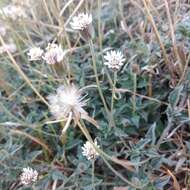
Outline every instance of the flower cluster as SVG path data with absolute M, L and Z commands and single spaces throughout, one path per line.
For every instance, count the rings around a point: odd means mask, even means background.
M 80 31 L 81 36 L 86 40 L 89 40 L 93 35 L 93 28 L 91 22 L 92 24 L 92 16 L 91 14 L 83 13 L 79 13 L 77 16 L 73 17 L 73 19 L 71 23 L 70 24 L 72 28 L 72 29 Z
M 122 66 L 123 66 L 125 59 L 123 55 L 120 51 L 112 51 L 114 50 L 111 51 L 106 53 L 106 55 L 104 57 L 105 61 L 104 64 L 108 66 L 108 68 L 115 70 L 119 70 L 121 67 Z
M 35 47 L 30 49 L 28 53 L 29 59 L 31 61 L 41 60 L 41 59 L 45 60 L 47 64 L 52 64 L 50 65 L 55 64 L 61 62 L 63 60 L 65 53 L 62 48 L 61 45 L 58 45 L 54 43 L 50 44 L 49 43 L 47 47 L 45 52 L 44 54 L 44 50 L 43 50 L 39 47 Z
M 84 157 L 85 156 L 88 160 L 95 160 L 96 158 L 99 154 L 94 148 L 90 142 L 88 141 L 83 145 L 82 149 L 82 153 Z M 96 139 L 94 142 L 95 147 L 96 145 L 98 149 L 100 146 L 98 145 Z
M 47 46 L 46 51 L 43 58 L 48 64 L 55 64 L 61 62 L 63 60 L 65 53 L 62 48 L 61 45 L 53 44 L 48 44 L 48 48 Z
M 28 53 L 29 59 L 31 61 L 40 60 L 41 59 L 44 52 L 40 47 L 33 47 L 35 48 L 31 48 Z
M 38 172 L 37 171 L 32 169 L 33 168 L 28 167 L 27 168 L 23 168 L 22 175 L 21 173 L 20 180 L 23 185 L 28 185 L 32 183 L 33 182 L 37 181 L 38 176 Z
M 73 21 L 70 23 L 72 28 L 75 30 L 83 30 L 89 27 L 89 26 L 92 22 L 92 16 L 91 14 L 79 13 L 77 16 L 73 17 Z
M 26 11 L 22 6 L 11 4 L 10 4 L 6 6 L 1 9 L 0 12 L 1 17 L 4 19 L 8 18 L 14 20 L 14 21 L 18 19 L 22 19 L 27 17 Z
M 86 114 L 87 114 L 85 110 L 83 108 L 86 104 L 86 100 L 84 100 L 84 96 L 81 95 L 82 92 L 76 86 L 72 85 L 68 86 L 61 86 L 57 89 L 57 93 L 52 95 L 48 96 L 48 98 L 50 105 L 50 110 L 57 120 L 58 119 L 64 119 L 68 117 L 71 112 L 73 114 L 71 115 L 75 118 L 80 118 L 81 115 Z

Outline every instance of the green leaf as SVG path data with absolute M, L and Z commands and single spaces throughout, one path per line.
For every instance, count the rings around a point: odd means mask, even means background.
M 171 104 L 172 108 L 175 108 L 177 105 L 179 101 L 181 93 L 182 93 L 183 87 L 184 86 L 179 86 L 177 87 L 170 93 L 169 98 L 169 103 Z

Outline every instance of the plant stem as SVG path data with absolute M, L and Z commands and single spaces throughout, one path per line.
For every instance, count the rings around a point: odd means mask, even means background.
M 104 97 L 100 86 L 100 82 L 98 78 L 97 67 L 96 63 L 95 54 L 94 48 L 92 40 L 89 40 L 89 44 L 92 56 L 93 68 L 93 69 L 95 76 L 96 81 L 99 93 L 100 96 L 104 106 L 107 113 L 109 113 L 109 109 L 108 108 Z
M 112 92 L 111 105 L 111 114 L 113 115 L 114 102 L 115 96 L 115 90 L 117 79 L 117 72 L 114 72 L 114 79 L 113 83 Z
M 166 9 L 167 16 L 168 18 L 170 30 L 172 41 L 174 53 L 176 57 L 180 64 L 179 65 L 181 74 L 183 71 L 183 64 L 178 52 L 178 48 L 177 48 L 175 35 L 174 28 L 172 21 L 170 12 L 168 2 L 167 0 L 164 0 L 165 5 Z
M 108 118 L 110 125 L 115 126 L 112 114 L 111 115 L 107 105 L 102 91 L 100 86 L 100 82 L 98 76 L 97 67 L 96 63 L 95 52 L 92 40 L 90 38 L 89 42 L 90 50 L 92 55 L 93 69 L 95 76 L 97 86 L 100 97 L 104 106 L 106 112 L 108 116 Z
M 134 100 L 132 101 L 133 107 L 133 113 L 135 113 L 136 109 L 136 94 L 137 84 L 137 80 L 136 73 L 134 73 L 133 78 L 133 85 L 134 83 L 133 88 L 133 94 L 134 92 L 132 99 Z
M 99 154 L 106 164 L 110 169 L 113 173 L 126 183 L 133 187 L 137 189 L 141 189 L 144 187 L 142 186 L 138 186 L 134 184 L 125 178 L 118 172 L 113 168 L 107 160 L 107 159 L 113 161 L 114 163 L 114 160 L 108 155 L 103 151 L 96 146 L 93 141 L 88 131 L 85 126 L 83 121 L 81 121 L 77 123 L 80 129 L 84 135 L 91 144 L 93 147 Z
M 149 74 L 148 88 L 148 96 L 151 97 L 152 97 L 152 74 Z
M 93 190 L 95 190 L 95 181 L 94 177 L 95 167 L 95 160 L 93 158 L 92 163 L 92 186 Z
M 98 33 L 99 41 L 100 51 L 102 54 L 102 39 L 101 24 L 101 4 L 102 4 L 101 0 L 98 0 Z
M 153 18 L 152 14 L 151 14 L 147 4 L 147 1 L 146 0 L 142 0 L 143 3 L 146 11 L 147 13 L 147 17 L 151 24 L 155 33 L 158 43 L 159 42 L 161 50 L 162 50 L 164 59 L 165 60 L 165 64 L 169 64 L 169 62 L 165 48 L 161 40 L 161 38 L 155 23 Z
M 70 111 L 69 116 L 65 125 L 63 126 L 62 133 L 63 134 L 66 132 L 69 126 L 72 119 L 72 111 L 71 113 Z
M 49 104 L 45 99 L 38 91 L 33 85 L 29 79 L 21 69 L 20 67 L 15 60 L 10 52 L 6 49 L 6 54 L 7 52 L 8 56 L 10 59 L 13 65 L 13 66 L 15 69 L 23 78 L 30 87 L 40 99 L 41 101 L 49 107 Z M 5 43 L 2 37 L 0 35 L 0 42 L 1 42 L 4 47 L 5 45 Z

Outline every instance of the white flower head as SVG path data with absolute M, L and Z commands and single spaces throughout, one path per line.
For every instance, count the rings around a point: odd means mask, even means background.
M 71 27 L 75 30 L 82 30 L 87 29 L 92 22 L 92 15 L 87 13 L 80 13 L 76 16 L 74 16 L 72 22 L 70 23 Z
M 12 4 L 10 4 L 4 7 L 0 10 L 0 14 L 4 19 L 9 18 L 13 20 L 22 19 L 27 17 L 27 15 L 25 9 L 21 6 L 16 5 Z
M 40 47 L 33 47 L 35 48 L 31 48 L 28 53 L 29 59 L 31 61 L 40 60 L 41 59 L 44 52 Z
M 20 177 L 20 180 L 22 184 L 27 185 L 31 184 L 33 182 L 37 181 L 38 176 L 38 172 L 37 171 L 32 169 L 33 168 L 28 167 L 27 168 L 23 168 L 22 173 Z
M 115 70 L 119 70 L 121 67 L 122 66 L 123 66 L 125 59 L 123 55 L 120 51 L 110 50 L 112 51 L 107 52 L 105 56 L 104 55 L 104 59 L 107 60 L 103 63 L 108 66 L 108 68 Z
M 65 53 L 62 48 L 61 45 L 53 44 L 48 44 L 48 48 L 47 46 L 45 54 L 43 58 L 48 64 L 55 64 L 61 62 L 63 60 Z
M 86 105 L 86 101 L 88 100 L 84 100 L 85 96 L 82 96 L 82 92 L 77 87 L 73 85 L 68 85 L 70 86 L 61 86 L 57 89 L 57 93 L 52 95 L 48 96 L 48 98 L 50 105 L 50 109 L 51 113 L 55 116 L 56 119 L 64 119 L 68 117 L 71 112 L 73 117 L 74 118 L 78 119 L 82 116 L 80 115 L 85 115 L 88 113 L 82 108 Z
M 90 142 L 88 141 L 83 145 L 82 149 L 82 153 L 84 157 L 85 156 L 88 160 L 95 160 L 96 158 L 99 154 L 94 148 Z M 96 139 L 94 142 L 95 146 L 97 146 L 98 148 L 101 146 L 98 145 Z

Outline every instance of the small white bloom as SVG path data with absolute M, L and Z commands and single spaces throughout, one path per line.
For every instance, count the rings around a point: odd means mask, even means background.
M 87 114 L 85 110 L 83 108 L 86 104 L 86 100 L 84 100 L 85 96 L 82 97 L 81 92 L 82 94 L 81 90 L 80 90 L 73 85 L 69 85 L 71 86 L 61 86 L 57 89 L 56 94 L 48 96 L 49 101 L 50 105 L 50 110 L 57 120 L 58 119 L 64 119 L 68 117 L 71 112 L 72 114 L 72 116 L 79 119 L 82 114 Z
M 0 14 L 4 19 L 9 18 L 13 20 L 22 19 L 27 17 L 27 15 L 24 8 L 23 7 L 12 4 L 10 4 L 4 7 L 0 10 Z
M 46 52 L 43 58 L 48 64 L 53 64 L 58 63 L 62 61 L 65 54 L 65 53 L 62 48 L 61 45 L 53 44 L 48 44 L 48 47 L 46 48 Z
M 85 156 L 88 160 L 94 160 L 99 154 L 94 148 L 90 142 L 88 141 L 83 145 L 82 149 L 82 153 L 84 157 Z M 97 141 L 95 139 L 94 143 L 96 147 L 97 146 L 98 148 L 101 146 L 97 145 Z
M 108 66 L 108 68 L 115 70 L 119 70 L 120 68 L 124 63 L 125 59 L 122 53 L 119 51 L 112 50 L 112 51 L 106 53 L 106 56 L 105 54 L 104 59 L 107 60 L 103 63 Z
M 31 48 L 28 53 L 29 59 L 31 61 L 40 60 L 42 57 L 44 51 L 39 47 L 33 47 L 35 48 Z
M 23 168 L 22 175 L 21 173 L 20 179 L 21 183 L 25 185 L 28 185 L 32 183 L 33 182 L 37 181 L 38 176 L 38 172 L 37 171 L 32 169 L 33 168 L 28 167 L 27 168 Z
M 72 22 L 70 23 L 71 27 L 75 30 L 83 30 L 87 28 L 88 28 L 88 27 L 92 22 L 92 15 L 90 14 L 84 13 L 80 13 L 76 16 L 74 16 Z
M 17 50 L 17 48 L 15 44 L 13 43 L 8 43 L 10 44 L 6 44 L 2 46 L 0 46 L 0 54 L 5 53 L 7 52 L 5 51 L 9 51 L 11 53 L 15 53 Z

